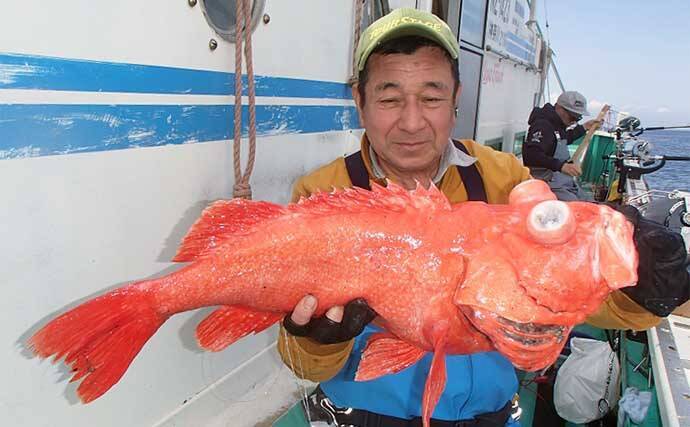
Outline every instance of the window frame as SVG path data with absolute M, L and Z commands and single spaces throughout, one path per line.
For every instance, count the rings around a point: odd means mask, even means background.
M 200 0 L 201 7 L 205 19 L 210 28 L 222 39 L 231 43 L 234 43 L 236 38 L 236 20 L 228 31 L 218 27 L 211 17 L 207 9 L 206 3 L 213 1 L 222 1 L 231 3 L 234 7 L 236 5 L 236 1 L 232 0 Z M 252 15 L 250 23 L 250 27 L 252 32 L 256 29 L 261 18 L 264 12 L 266 0 L 252 0 Z

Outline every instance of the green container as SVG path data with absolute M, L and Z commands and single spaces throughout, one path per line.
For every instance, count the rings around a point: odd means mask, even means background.
M 605 170 L 608 172 L 610 178 L 614 173 L 614 165 L 612 161 L 602 159 L 603 156 L 607 156 L 611 154 L 615 151 L 615 141 L 612 136 L 600 134 L 595 134 L 592 138 L 582 165 L 582 174 L 578 180 L 582 183 L 597 184 L 602 183 L 602 175 Z M 584 137 L 577 140 L 569 146 L 570 153 L 573 154 L 584 138 Z M 604 184 L 610 183 L 610 180 Z

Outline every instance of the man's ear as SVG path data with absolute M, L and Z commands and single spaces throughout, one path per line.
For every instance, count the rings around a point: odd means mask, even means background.
M 459 107 L 459 103 L 460 97 L 462 90 L 462 84 L 460 83 L 459 82 L 457 90 L 454 97 L 454 105 L 457 107 Z
M 353 84 L 351 89 L 354 102 L 355 102 L 358 114 L 360 125 L 362 127 L 364 127 L 363 112 L 362 114 L 363 109 L 362 100 L 359 91 L 359 84 L 357 82 Z

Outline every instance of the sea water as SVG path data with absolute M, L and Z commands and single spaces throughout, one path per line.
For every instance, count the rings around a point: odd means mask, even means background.
M 640 137 L 649 141 L 651 147 L 651 154 L 656 155 L 685 156 L 690 156 L 690 131 L 682 130 L 666 130 L 662 131 L 647 131 Z M 680 190 L 690 191 L 690 161 L 667 161 L 666 165 L 660 170 L 646 176 L 647 182 L 652 189 L 667 191 Z

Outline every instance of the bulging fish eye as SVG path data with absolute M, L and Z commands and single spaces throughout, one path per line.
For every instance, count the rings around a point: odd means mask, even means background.
M 574 234 L 576 227 L 575 218 L 570 208 L 566 203 L 556 200 L 548 200 L 535 205 L 531 210 L 527 218 L 527 230 L 531 238 L 536 241 L 543 244 L 550 245 L 562 244 L 568 241 Z

